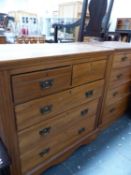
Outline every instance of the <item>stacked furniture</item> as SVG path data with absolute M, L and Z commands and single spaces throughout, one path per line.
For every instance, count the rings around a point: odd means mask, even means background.
M 48 168 L 62 161 L 66 158 L 81 145 L 89 143 L 99 134 L 100 130 L 124 113 L 126 107 L 128 94 L 129 94 L 128 88 L 130 79 L 130 71 L 129 67 L 130 61 L 130 49 L 129 45 L 125 45 L 128 49 L 115 51 L 114 49 L 104 46 L 82 43 L 69 43 L 67 44 L 57 44 L 19 45 L 1 45 L 0 49 L 1 53 L 0 62 L 0 117 L 0 136 L 7 147 L 12 160 L 11 175 L 38 175 Z M 121 110 L 117 110 L 119 106 Z M 121 45 L 119 42 L 119 48 Z

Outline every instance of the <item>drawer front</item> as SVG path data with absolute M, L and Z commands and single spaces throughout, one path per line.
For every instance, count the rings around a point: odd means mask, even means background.
M 76 121 L 74 121 L 74 124 L 73 122 L 71 126 L 71 122 L 65 132 L 66 136 L 67 134 L 68 139 L 72 140 L 73 139 L 80 139 L 84 135 L 89 133 L 95 129 L 95 126 L 96 116 L 90 116 L 87 118 L 82 120 Z
M 14 100 L 16 104 L 24 102 L 40 97 L 48 95 L 52 93 L 57 92 L 61 90 L 69 88 L 71 84 L 71 68 L 70 66 L 68 67 L 60 68 L 49 70 L 42 71 L 20 75 L 13 76 L 12 79 L 13 88 Z
M 73 109 L 69 111 L 67 111 L 59 115 L 53 119 L 52 119 L 47 122 L 43 122 L 34 126 L 30 127 L 31 128 L 26 129 L 18 134 L 19 138 L 19 142 L 20 152 L 22 154 L 24 154 L 32 149 L 37 146 L 37 143 L 41 144 L 42 146 L 47 144 L 47 143 L 52 141 L 53 138 L 58 137 L 56 136 L 60 133 L 62 133 L 64 134 L 68 127 L 73 126 L 75 126 L 75 123 L 82 120 L 89 120 L 88 118 L 91 116 L 95 115 L 97 111 L 97 109 L 98 101 L 100 100 L 96 100 L 78 107 Z
M 28 174 L 28 171 L 32 170 L 34 168 L 40 164 L 41 163 L 47 160 L 55 155 L 65 148 L 67 146 L 65 142 L 66 138 L 65 139 L 65 135 L 59 134 L 61 135 L 58 135 L 56 139 L 52 139 L 52 141 L 48 143 L 47 144 L 42 146 L 38 143 L 38 146 L 33 149 L 29 149 L 31 150 L 25 154 L 20 156 L 21 164 L 22 175 L 23 174 Z
M 130 86 L 130 82 L 127 83 L 116 88 L 114 88 L 108 91 L 107 97 L 106 100 L 106 106 L 111 104 L 119 100 L 124 97 L 129 95 L 130 93 L 130 88 L 131 90 Z
M 112 71 L 110 81 L 110 88 L 115 87 L 116 87 L 122 84 L 130 81 L 131 79 L 131 71 L 130 66 L 129 68 L 117 69 Z
M 131 64 L 131 54 L 122 53 L 120 54 L 115 54 L 113 62 L 113 68 L 118 68 L 129 67 Z
M 70 126 L 73 128 L 68 127 L 62 130 L 64 131 L 60 133 L 57 137 L 52 137 L 52 139 L 48 142 L 42 146 L 43 145 L 38 144 L 38 146 L 33 149 L 31 149 L 20 157 L 21 158 L 22 170 L 23 174 L 39 164 L 54 156 L 62 151 L 73 142 L 76 140 L 81 139 L 81 137 L 87 134 L 93 130 L 94 129 L 96 116 L 89 116 L 91 117 L 83 118 L 83 119 L 76 122 L 75 120 L 74 125 Z
M 72 79 L 73 86 L 79 85 L 83 83 L 89 82 L 100 79 L 104 78 L 106 67 L 106 62 L 107 64 L 106 60 L 100 60 L 102 61 L 90 62 L 91 63 L 78 64 L 73 66 L 73 81 Z
M 121 100 L 113 104 L 106 107 L 105 107 L 102 120 L 103 123 L 107 123 L 113 121 L 115 119 L 116 119 L 122 115 L 123 115 L 127 108 L 128 102 L 128 97 L 122 99 Z
M 81 86 L 53 95 L 43 98 L 36 100 L 31 101 L 24 104 L 18 105 L 15 108 L 17 123 L 18 130 L 21 130 L 27 127 L 37 123 L 48 119 L 55 116 L 56 115 L 72 108 L 88 102 L 101 96 L 103 91 L 104 82 L 105 81 L 101 80 L 99 81 Z

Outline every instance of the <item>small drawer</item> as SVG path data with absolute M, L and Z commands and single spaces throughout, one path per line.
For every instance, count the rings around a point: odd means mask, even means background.
M 128 68 L 118 69 L 112 70 L 110 81 L 110 86 L 109 84 L 110 88 L 119 86 L 119 85 L 129 82 L 131 79 L 131 68 L 130 67 Z
M 50 96 L 31 101 L 23 104 L 18 105 L 15 107 L 17 126 L 18 130 L 22 130 L 23 129 L 39 122 L 45 121 L 65 111 L 75 107 L 93 100 L 98 98 L 102 95 L 104 83 L 103 79 L 99 81 L 95 82 L 77 87 L 70 90 L 67 90 L 63 92 L 55 94 L 56 95 L 50 95 Z
M 89 120 L 89 124 L 90 122 L 90 118 L 88 117 L 95 115 L 97 111 L 97 108 L 99 100 L 97 98 L 97 100 L 87 103 L 71 110 L 63 113 L 52 119 L 46 122 L 42 122 L 25 130 L 18 133 L 20 150 L 20 154 L 24 154 L 32 149 L 36 146 L 37 146 L 37 143 L 44 145 L 45 145 L 58 135 L 60 134 L 58 133 L 65 133 L 65 131 L 69 129 L 66 129 L 71 126 L 75 126 L 75 124 L 73 123 L 83 120 Z
M 127 83 L 116 88 L 110 89 L 108 92 L 106 100 L 106 105 L 109 105 L 119 100 L 124 97 L 129 95 L 131 91 L 130 84 L 130 82 Z
M 121 116 L 123 115 L 127 108 L 128 102 L 128 97 L 126 97 L 124 98 L 119 101 L 118 101 L 115 103 L 105 107 L 103 114 L 102 121 L 102 123 L 106 123 L 110 122 L 109 123 Z
M 48 95 L 61 90 L 69 88 L 71 84 L 71 67 L 69 66 L 66 67 L 58 68 L 55 69 L 42 71 L 30 73 L 19 75 L 13 76 L 12 79 L 13 91 L 15 104 L 23 103 L 24 102 L 40 97 Z
M 88 62 L 90 63 L 78 64 L 73 66 L 73 77 L 72 82 L 73 86 L 75 86 L 85 83 L 101 79 L 103 79 L 105 75 L 106 65 L 107 61 L 105 60 L 100 60 L 102 61 Z
M 99 100 L 97 100 L 88 104 L 84 104 L 83 106 L 76 108 L 70 111 L 65 113 L 58 117 L 54 120 L 50 121 L 47 125 L 43 124 L 43 127 L 48 126 L 51 128 L 49 132 L 44 133 L 40 134 L 42 126 L 42 124 L 41 124 L 19 133 L 19 139 L 21 155 L 21 159 L 22 169 L 23 173 L 27 172 L 35 166 L 58 153 L 59 152 L 63 150 L 72 142 L 72 140 L 80 139 L 82 136 L 86 135 L 92 131 L 95 127 L 96 116 L 95 115 L 97 109 L 98 101 Z
M 120 54 L 115 54 L 113 61 L 113 68 L 122 68 L 131 66 L 131 54 L 122 53 Z
M 89 134 L 89 133 L 95 129 L 96 116 L 89 116 L 89 117 L 82 120 L 76 121 L 74 121 L 74 123 L 72 125 L 70 124 L 65 132 L 65 133 L 70 140 L 71 142 L 73 138 L 75 140 L 79 139 L 85 135 Z

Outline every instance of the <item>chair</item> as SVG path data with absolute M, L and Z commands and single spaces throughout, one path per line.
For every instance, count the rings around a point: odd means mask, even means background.
M 109 5 L 109 7 L 108 4 L 108 0 L 91 0 L 89 4 L 89 9 L 90 19 L 88 24 L 86 26 L 85 22 L 87 10 L 88 2 L 88 0 L 83 0 L 82 13 L 81 18 L 79 19 L 75 22 L 71 24 L 53 24 L 54 30 L 54 42 L 57 43 L 59 38 L 58 37 L 58 30 L 61 29 L 65 28 L 68 29 L 80 26 L 79 32 L 78 41 L 83 41 L 85 36 L 101 37 L 105 38 L 108 30 L 109 28 L 109 22 L 110 16 L 112 9 L 114 1 L 115 0 L 110 0 Z M 107 7 L 108 7 L 108 11 L 107 12 Z

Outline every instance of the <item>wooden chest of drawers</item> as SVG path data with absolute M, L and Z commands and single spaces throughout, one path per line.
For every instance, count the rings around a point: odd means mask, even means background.
M 102 98 L 102 94 L 104 89 L 104 79 L 106 70 L 107 62 L 107 55 L 104 60 L 88 62 L 84 64 L 90 66 L 90 74 L 93 73 L 93 76 L 87 77 L 89 71 L 85 72 L 85 70 L 83 76 L 82 74 L 83 80 L 79 79 L 77 80 L 78 84 L 74 83 L 76 79 L 73 75 L 78 75 L 76 68 L 82 71 L 81 65 L 85 63 L 73 64 L 65 67 L 61 67 L 28 73 L 13 75 L 11 79 L 12 83 L 12 87 L 14 103 L 14 109 L 16 120 L 20 157 L 21 168 L 22 174 L 28 174 L 32 169 L 45 162 L 51 159 L 66 148 L 71 145 L 71 143 L 76 141 L 96 130 L 96 124 L 98 117 L 98 106 L 100 103 L 100 98 Z M 96 72 L 94 71 L 96 66 Z
M 110 68 L 108 73 L 107 86 L 106 84 L 107 88 L 106 91 L 103 105 L 101 118 L 100 123 L 100 125 L 102 128 L 106 126 L 111 123 L 119 117 L 121 117 L 125 112 L 127 108 L 128 103 L 130 94 L 131 92 L 131 48 L 130 50 L 131 45 L 130 44 L 115 42 L 106 42 L 98 44 L 98 45 L 102 45 L 104 47 L 109 47 L 114 49 L 113 57 L 114 58 L 110 59 Z M 109 45 L 110 43 L 110 47 Z
M 72 44 L 31 45 L 8 45 L 5 47 L 0 48 L 5 51 L 1 57 L 0 68 L 0 135 L 7 147 L 12 160 L 11 175 L 38 175 L 51 166 L 56 164 L 62 161 L 81 145 L 86 144 L 96 138 L 100 130 L 100 126 L 110 123 L 125 111 L 130 92 L 129 88 L 130 80 L 130 57 L 131 53 L 120 52 L 114 54 L 114 49 L 85 44 L 76 43 Z M 10 51 L 13 53 L 10 55 Z

